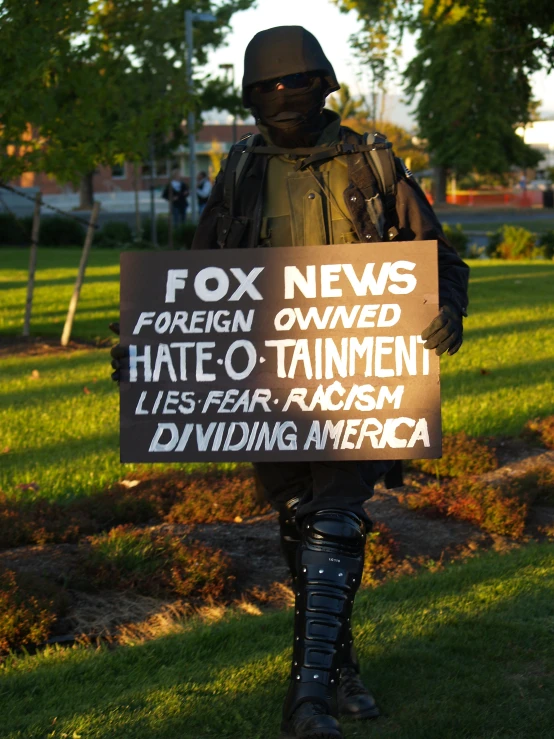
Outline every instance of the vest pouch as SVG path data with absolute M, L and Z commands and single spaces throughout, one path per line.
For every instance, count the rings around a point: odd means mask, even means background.
M 359 243 L 359 239 L 357 233 L 354 231 L 349 231 L 341 233 L 340 238 L 340 243 L 345 244 L 350 244 Z M 336 240 L 335 238 L 334 242 L 335 244 Z M 334 223 L 333 226 L 334 228 Z
M 217 243 L 220 248 L 240 248 L 243 244 L 249 219 L 245 218 L 234 218 L 227 213 L 221 213 L 217 216 L 216 229 Z
M 307 246 L 329 244 L 329 238 L 327 233 L 326 222 L 329 218 L 327 198 L 323 197 L 321 190 L 315 182 L 313 174 L 309 172 L 302 172 L 287 175 L 287 187 L 291 220 L 292 237 L 294 246 Z M 324 192 L 329 189 L 328 172 L 317 172 L 316 176 Z

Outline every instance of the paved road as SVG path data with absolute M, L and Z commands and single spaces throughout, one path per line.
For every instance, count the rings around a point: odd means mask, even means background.
M 452 211 L 448 210 L 437 210 L 437 216 L 441 222 L 453 225 L 460 224 L 471 224 L 477 230 L 480 223 L 486 224 L 495 223 L 501 225 L 505 223 L 516 223 L 522 221 L 535 221 L 546 222 L 551 221 L 554 229 L 554 210 L 544 211 L 529 211 L 525 210 L 517 211 L 485 211 L 468 209 Z M 102 224 L 110 220 L 126 221 L 133 230 L 135 227 L 135 211 L 122 211 L 112 212 L 105 210 L 101 210 L 98 223 Z M 85 219 L 89 216 L 87 212 L 72 211 L 74 215 L 79 215 Z M 142 210 L 141 218 L 150 217 L 149 211 Z M 156 213 L 167 212 L 167 208 L 161 209 L 156 208 Z
M 554 229 L 554 209 L 545 210 L 539 209 L 492 208 L 490 209 L 446 206 L 437 208 L 437 215 L 440 221 L 451 224 L 472 224 L 473 229 L 477 230 L 480 223 L 488 224 L 495 223 L 501 224 L 522 221 L 551 221 Z M 101 203 L 99 225 L 114 220 L 126 222 L 134 231 L 136 223 L 134 201 L 134 193 L 120 192 L 116 193 L 99 193 L 95 196 Z M 78 194 L 45 196 L 43 200 L 70 214 L 88 220 L 89 212 L 72 210 L 78 203 Z M 18 215 L 31 215 L 34 203 L 2 190 L 2 196 L 11 209 Z M 139 194 L 139 205 L 142 218 L 150 218 L 150 193 L 142 190 Z M 161 191 L 156 190 L 155 197 L 156 214 L 167 213 L 167 202 L 161 198 Z M 44 206 L 41 212 L 44 216 L 53 212 Z M 31 187 L 28 195 L 33 195 Z
M 503 210 L 488 210 L 465 208 L 456 210 L 442 209 L 437 209 L 437 215 L 440 221 L 452 224 L 459 224 L 463 225 L 467 223 L 475 224 L 484 223 L 497 223 L 500 225 L 506 223 L 516 223 L 522 221 L 552 221 L 554 228 L 554 209 L 536 210 L 525 209 L 513 210 L 509 209 Z

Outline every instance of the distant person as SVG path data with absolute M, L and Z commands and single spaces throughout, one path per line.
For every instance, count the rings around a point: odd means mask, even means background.
M 197 181 L 197 188 L 196 188 L 198 204 L 198 215 L 200 216 L 202 213 L 208 200 L 212 190 L 212 184 L 210 181 L 206 172 L 202 171 L 198 174 Z
M 188 204 L 189 188 L 187 184 L 181 177 L 178 169 L 172 170 L 172 179 L 166 186 L 161 196 L 170 203 L 170 209 L 174 227 L 186 222 Z

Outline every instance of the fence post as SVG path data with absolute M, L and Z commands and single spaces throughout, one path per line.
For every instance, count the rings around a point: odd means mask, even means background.
M 173 194 L 174 196 L 173 187 L 170 179 L 168 186 L 168 202 L 169 206 L 168 221 L 168 248 L 172 251 L 174 247 L 173 218 Z
M 135 231 L 136 229 L 135 238 L 136 241 L 142 241 L 141 215 L 140 208 L 138 186 L 138 165 L 135 161 L 133 165 L 134 171 L 134 175 L 133 179 L 134 187 L 135 216 Z
M 65 323 L 61 339 L 61 345 L 66 347 L 70 339 L 75 314 L 83 281 L 93 237 L 94 231 L 100 208 L 100 204 L 97 200 L 93 206 L 82 253 L 77 277 L 72 297 L 71 298 Z
M 40 223 L 40 213 L 42 200 L 40 191 L 38 192 L 35 199 L 35 204 L 33 216 L 29 262 L 29 270 L 24 322 L 22 335 L 27 338 L 30 334 L 30 325 L 36 268 L 38 252 L 38 246 Z

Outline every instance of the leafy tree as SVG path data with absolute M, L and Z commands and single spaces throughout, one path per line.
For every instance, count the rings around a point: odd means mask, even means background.
M 445 170 L 450 168 L 460 174 L 474 170 L 481 173 L 503 173 L 515 164 L 523 167 L 535 165 L 540 157 L 516 135 L 515 128 L 529 120 L 533 109 L 530 75 L 538 69 L 554 65 L 554 4 L 549 0 L 381 0 L 336 0 L 342 10 L 356 9 L 363 21 L 364 32 L 356 42 L 359 53 L 370 61 L 388 55 L 388 69 L 394 68 L 394 56 L 407 30 L 417 34 L 417 53 L 404 72 L 408 93 L 413 98 L 418 95 L 417 116 L 421 134 L 428 142 L 433 164 L 440 169 L 438 200 L 444 198 Z
M 200 66 L 206 62 L 208 53 L 223 42 L 232 14 L 251 6 L 255 0 L 225 0 L 217 5 L 207 0 L 59 0 L 55 3 L 22 3 L 18 0 L 0 0 L 0 72 L 3 82 L 0 94 L 0 145 L 3 150 L 0 177 L 7 179 L 29 169 L 45 171 L 64 181 L 76 182 L 82 178 L 91 187 L 92 174 L 98 165 L 145 160 L 152 139 L 158 143 L 158 154 L 162 154 L 165 146 L 175 146 L 183 137 L 182 122 L 191 107 L 199 112 L 214 106 L 233 109 L 237 104 L 237 97 L 225 81 L 206 78 L 195 80 L 193 92 L 188 89 L 184 67 L 184 13 L 186 9 L 214 13 L 218 23 L 195 23 L 195 61 Z
M 364 103 L 361 99 L 352 97 L 350 87 L 345 83 L 341 83 L 340 89 L 329 97 L 327 103 L 327 107 L 337 113 L 344 120 L 361 115 L 367 118 L 367 113 L 364 109 Z
M 401 157 L 404 161 L 407 167 L 414 172 L 418 172 L 428 168 L 429 164 L 429 157 L 421 143 L 416 143 L 417 139 L 405 129 L 398 125 L 388 121 L 379 121 L 375 122 L 371 120 L 365 115 L 359 115 L 343 120 L 344 124 L 350 127 L 359 133 L 372 132 L 376 130 L 385 135 L 392 144 L 395 155 Z
M 361 98 L 352 97 L 351 91 L 347 83 L 341 83 L 339 90 L 328 99 L 327 107 L 339 114 L 343 123 L 359 133 L 378 131 L 386 136 L 393 145 L 395 154 L 403 159 L 408 167 L 414 171 L 419 171 L 427 168 L 429 164 L 429 158 L 422 144 L 410 133 L 404 128 L 389 121 L 376 119 L 374 114 L 370 115 L 366 108 L 365 101 Z

